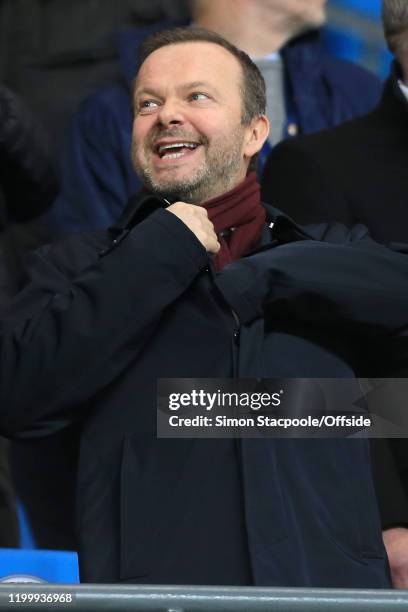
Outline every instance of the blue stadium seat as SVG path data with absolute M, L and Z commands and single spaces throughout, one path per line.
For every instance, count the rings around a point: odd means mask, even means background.
M 22 581 L 29 576 L 46 582 L 70 584 L 79 584 L 78 560 L 76 552 L 37 550 L 29 550 L 0 548 L 0 583 L 12 576 L 17 578 L 18 581 Z

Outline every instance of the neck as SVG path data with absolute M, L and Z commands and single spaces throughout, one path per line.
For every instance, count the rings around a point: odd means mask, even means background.
M 257 2 L 245 0 L 210 0 L 203 5 L 199 11 L 193 8 L 192 15 L 195 24 L 213 31 L 219 34 L 254 58 L 261 57 L 280 50 L 298 32 L 293 32 L 286 17 L 277 10 L 269 10 Z

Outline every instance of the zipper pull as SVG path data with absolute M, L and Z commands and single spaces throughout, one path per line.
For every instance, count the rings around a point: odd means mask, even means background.
M 118 246 L 123 239 L 128 235 L 130 230 L 126 227 L 111 243 L 108 247 L 99 252 L 98 255 L 101 258 L 109 253 Z

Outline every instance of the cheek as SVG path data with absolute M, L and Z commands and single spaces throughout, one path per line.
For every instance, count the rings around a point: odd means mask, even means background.
M 225 109 L 225 113 L 202 113 L 199 117 L 195 117 L 192 121 L 194 129 L 204 137 L 210 143 L 215 141 L 217 142 L 221 141 L 222 142 L 227 141 L 231 132 L 233 132 L 240 123 L 240 113 L 237 114 L 235 108 Z
M 145 117 L 142 119 L 139 118 L 134 120 L 133 124 L 132 133 L 132 140 L 133 146 L 137 145 L 141 145 L 146 139 L 149 132 L 150 127 L 149 122 L 145 121 Z

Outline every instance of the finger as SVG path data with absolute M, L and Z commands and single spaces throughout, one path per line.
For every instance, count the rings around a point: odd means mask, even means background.
M 204 221 L 203 219 L 201 226 L 202 229 L 206 234 L 216 236 L 215 228 L 214 228 L 213 224 L 209 221 Z
M 210 253 L 217 254 L 219 251 L 221 247 L 221 246 L 218 240 L 215 235 L 215 237 L 211 237 L 208 243 L 208 250 Z

